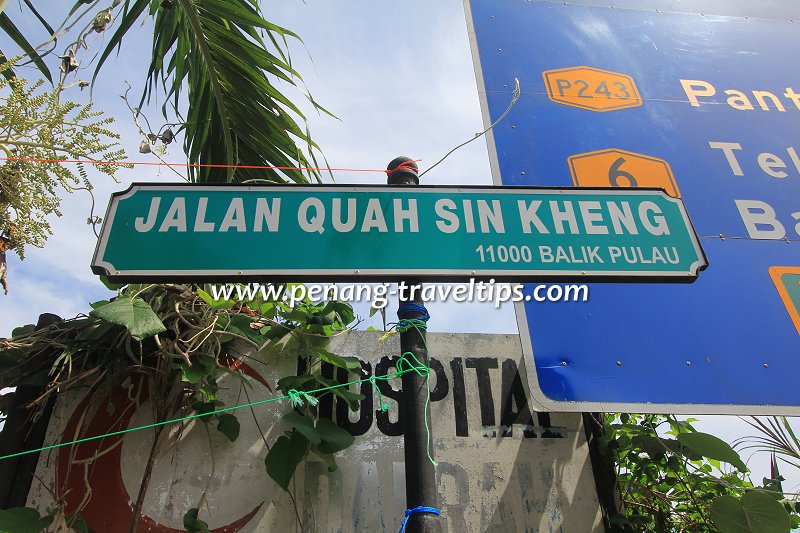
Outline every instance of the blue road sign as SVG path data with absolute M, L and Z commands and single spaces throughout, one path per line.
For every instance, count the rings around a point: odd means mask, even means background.
M 800 27 L 772 11 L 762 18 L 678 12 L 662 0 L 659 11 L 519 0 L 472 0 L 466 2 L 486 123 L 492 123 L 506 110 L 517 78 L 523 94 L 489 139 L 495 182 L 505 185 L 660 187 L 683 200 L 711 265 L 692 286 L 591 284 L 588 303 L 524 303 L 517 308 L 523 344 L 534 360 L 528 371 L 533 394 L 544 408 L 555 410 L 611 410 L 657 412 L 800 414 L 800 393 L 797 385 L 800 351 L 800 222 L 800 58 L 792 51 L 800 48 Z

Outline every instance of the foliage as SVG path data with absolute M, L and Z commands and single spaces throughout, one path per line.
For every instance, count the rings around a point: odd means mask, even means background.
M 52 83 L 52 77 L 49 69 L 42 57 L 34 48 L 16 26 L 6 12 L 2 10 L 4 2 L 0 1 L 0 30 L 13 40 L 24 52 L 25 54 L 45 78 Z M 26 6 L 30 12 L 50 34 L 55 34 L 55 31 L 35 8 L 30 0 L 25 0 Z M 13 79 L 15 76 L 14 71 L 10 69 L 3 70 L 2 75 L 7 79 Z M 0 50 L 0 63 L 6 63 L 6 55 Z
M 37 48 L 30 44 L 4 12 L 0 12 L 0 29 L 13 39 L 48 80 L 53 80 L 45 60 L 53 54 L 58 41 L 85 16 L 91 19 L 59 57 L 61 75 L 55 90 L 34 99 L 38 83 L 27 89 L 24 80 L 16 80 L 10 68 L 3 71 L 11 82 L 12 95 L 2 112 L 5 141 L 0 146 L 8 157 L 30 158 L 37 161 L 7 161 L 0 176 L 0 232 L 5 232 L 20 256 L 24 257 L 26 243 L 42 247 L 51 229 L 43 214 L 57 213 L 60 201 L 56 191 L 59 186 L 68 193 L 82 184 L 58 159 L 95 159 L 117 161 L 125 156 L 106 139 L 118 137 L 106 128 L 111 119 L 102 119 L 88 106 L 58 102 L 66 79 L 81 72 L 80 52 L 88 49 L 88 36 L 113 24 L 117 28 L 99 57 L 93 79 L 140 18 L 150 15 L 155 22 L 151 62 L 141 100 L 156 96 L 161 87 L 183 133 L 186 153 L 190 163 L 280 167 L 281 170 L 219 168 L 215 166 L 189 167 L 192 178 L 198 182 L 259 180 L 308 182 L 308 175 L 319 179 L 319 172 L 295 170 L 317 167 L 314 151 L 317 147 L 311 139 L 302 112 L 281 91 L 274 81 L 292 88 L 303 82 L 288 58 L 288 39 L 300 39 L 295 33 L 265 20 L 255 0 L 213 0 L 164 2 L 159 0 L 115 0 L 110 7 L 94 13 L 97 2 L 77 1 L 66 18 L 55 30 L 28 1 L 27 8 L 50 34 L 48 41 Z M 170 130 L 145 133 L 149 141 L 158 138 L 169 144 L 174 134 Z M 78 165 L 83 188 L 92 189 L 82 166 Z M 98 170 L 113 175 L 116 165 L 97 165 Z M 314 108 L 324 111 L 308 94 Z M 166 118 L 169 109 L 166 103 L 162 109 Z M 89 83 L 80 80 L 81 89 Z
M 348 330 L 356 318 L 349 304 L 334 301 L 314 303 L 308 299 L 291 307 L 281 301 L 256 300 L 247 304 L 233 301 L 213 301 L 204 290 L 182 285 L 128 285 L 111 301 L 95 302 L 89 315 L 36 330 L 31 326 L 18 328 L 11 339 L 0 340 L 0 388 L 25 384 L 41 385 L 44 391 L 32 406 L 42 408 L 53 394 L 79 386 L 87 387 L 90 395 L 95 391 L 108 390 L 126 380 L 145 380 L 158 422 L 191 413 L 212 413 L 224 405 L 218 398 L 220 376 L 229 375 L 241 380 L 246 388 L 249 384 L 228 361 L 243 348 L 234 348 L 235 343 L 248 345 L 248 356 L 266 363 L 277 357 L 299 357 L 304 359 L 306 374 L 283 378 L 278 385 L 285 395 L 291 389 L 305 392 L 307 400 L 285 415 L 286 435 L 278 437 L 265 458 L 267 473 L 286 491 L 297 466 L 310 452 L 321 458 L 333 469 L 335 465 L 333 454 L 352 445 L 353 437 L 330 420 L 320 418 L 315 408 L 317 401 L 310 391 L 335 384 L 320 374 L 322 361 L 359 373 L 361 365 L 354 359 L 336 355 L 325 350 L 330 337 Z M 239 436 L 240 423 L 232 413 L 219 413 L 200 418 L 207 426 L 212 423 L 231 442 Z M 363 396 L 342 388 L 327 392 L 345 399 L 355 410 Z M 202 531 L 204 522 L 187 513 L 186 519 L 194 531 Z
M 153 336 L 166 330 L 162 322 L 152 309 L 149 304 L 139 297 L 131 297 L 127 295 L 123 295 L 112 302 L 108 302 L 98 306 L 91 311 L 90 316 L 98 317 L 108 323 L 122 326 L 126 328 L 134 340 L 140 340 Z
M 7 533 L 38 533 L 49 526 L 53 521 L 54 517 L 51 515 L 40 516 L 37 510 L 30 508 L 13 508 L 5 510 L 0 510 L 0 531 Z
M 51 162 L 7 161 L 0 169 L 0 230 L 7 230 L 21 258 L 27 244 L 41 246 L 51 231 L 43 215 L 59 210 L 57 191 L 91 187 L 81 166 L 79 179 L 56 160 L 67 158 L 120 160 L 107 120 L 89 106 L 59 102 L 65 78 L 82 68 L 73 53 L 88 49 L 85 36 L 114 22 L 116 29 L 100 55 L 93 79 L 133 27 L 146 15 L 155 19 L 152 55 L 141 102 L 155 98 L 162 89 L 167 100 L 162 113 L 177 116 L 189 163 L 286 167 L 280 171 L 202 167 L 191 171 L 195 182 L 264 180 L 305 182 L 320 175 L 315 171 L 302 172 L 294 167 L 315 167 L 314 148 L 302 113 L 275 85 L 299 86 L 301 80 L 288 58 L 288 40 L 299 36 L 264 19 L 256 0 L 114 0 L 110 7 L 96 12 L 97 1 L 77 0 L 65 21 L 55 31 L 27 0 L 25 4 L 50 35 L 45 52 L 29 43 L 4 12 L 0 12 L 0 29 L 22 49 L 47 80 L 53 80 L 45 61 L 66 29 L 88 14 L 92 20 L 64 52 L 60 79 L 54 91 L 38 94 L 41 84 L 29 86 L 7 69 L 0 89 L 9 92 L 0 113 L 5 141 L 0 146 L 7 157 L 47 160 Z M 212 413 L 223 404 L 217 399 L 219 377 L 225 374 L 241 377 L 224 362 L 236 341 L 249 345 L 254 356 L 264 360 L 287 355 L 305 360 L 306 373 L 281 379 L 276 385 L 285 395 L 294 390 L 303 399 L 282 417 L 287 431 L 273 442 L 265 458 L 266 473 L 287 492 L 298 465 L 312 453 L 335 470 L 335 453 L 353 444 L 352 436 L 316 412 L 317 390 L 334 384 L 320 374 L 323 362 L 357 373 L 358 362 L 326 351 L 326 339 L 346 329 L 355 320 L 350 306 L 337 302 L 303 302 L 293 309 L 280 302 L 260 301 L 252 304 L 212 301 L 205 292 L 181 284 L 125 287 L 112 301 L 95 303 L 90 314 L 36 331 L 31 327 L 19 328 L 10 340 L 0 340 L 0 387 L 34 383 L 45 388 L 33 406 L 41 408 L 54 393 L 81 385 L 94 392 L 136 376 L 147 381 L 159 421 L 185 413 Z M 606 419 L 605 452 L 615 461 L 625 512 L 613 518 L 618 529 L 634 531 L 786 531 L 799 520 L 795 503 L 785 500 L 776 475 L 757 488 L 747 477 L 747 469 L 736 451 L 715 437 L 695 431 L 690 422 L 659 415 L 611 415 Z M 56 519 L 78 530 L 87 530 L 79 516 L 40 515 L 35 509 L 0 510 L 0 531 L 40 531 Z M 230 441 L 236 441 L 240 427 L 236 416 L 226 413 L 201 418 L 207 431 L 214 427 Z M 786 457 L 797 459 L 797 440 L 789 427 L 790 441 L 770 432 L 758 445 L 787 450 Z M 208 525 L 198 517 L 206 495 L 184 514 L 186 531 L 208 531 Z M 344 388 L 329 390 L 355 408 L 362 397 Z M 148 142 L 167 141 L 161 131 L 146 133 Z M 99 165 L 98 169 L 112 175 L 116 166 Z
M 42 81 L 29 85 L 25 79 L 17 78 L 7 80 L 0 78 L 0 91 L 6 91 L 0 105 L 0 149 L 6 158 L 16 158 L 0 164 L 0 232 L 4 232 L 9 240 L 9 247 L 14 248 L 20 257 L 24 258 L 26 245 L 42 247 L 52 230 L 46 216 L 52 214 L 60 215 L 60 191 L 69 192 L 81 188 L 92 189 L 84 166 L 78 165 L 78 176 L 67 166 L 58 161 L 66 159 L 83 159 L 107 161 L 117 161 L 124 157 L 124 151 L 116 148 L 118 135 L 106 127 L 114 120 L 93 109 L 92 104 L 84 105 L 73 102 L 60 102 L 63 86 L 50 91 L 41 91 Z M 113 177 L 118 165 L 97 165 L 97 169 Z M 8 68 L 8 63 L 0 69 Z
M 747 467 L 733 448 L 714 436 L 696 431 L 692 425 L 693 419 L 682 421 L 670 415 L 606 414 L 602 450 L 617 466 L 617 475 L 624 513 L 610 518 L 621 531 L 645 531 L 660 532 L 683 531 L 720 531 L 724 533 L 789 531 L 790 525 L 800 525 L 800 515 L 794 501 L 787 500 L 780 488 L 779 481 L 765 478 L 761 486 L 754 485 L 749 478 Z
M 191 168 L 193 179 L 199 182 L 238 182 L 254 180 L 307 182 L 306 173 L 296 169 L 317 167 L 313 150 L 317 148 L 311 139 L 303 114 L 276 86 L 273 79 L 292 87 L 301 82 L 300 76 L 292 67 L 288 55 L 288 38 L 300 40 L 295 33 L 264 20 L 256 0 L 176 0 L 168 3 L 157 0 L 126 0 L 116 31 L 100 56 L 94 77 L 136 22 L 147 13 L 155 19 L 152 53 L 143 100 L 152 98 L 162 86 L 173 112 L 180 118 L 185 135 L 184 147 L 190 163 L 282 167 L 281 172 L 261 169 L 239 169 L 211 167 Z M 325 111 L 307 95 L 315 109 Z M 181 114 L 181 105 L 187 105 L 185 117 Z M 164 104 L 164 115 L 168 118 L 168 106 Z M 318 177 L 317 171 L 309 171 L 309 175 Z M 184 90 L 188 101 L 183 103 Z
M 745 421 L 758 431 L 758 435 L 741 439 L 737 444 L 741 445 L 743 449 L 753 449 L 757 451 L 764 451 L 775 454 L 792 467 L 800 469 L 800 440 L 791 426 L 788 419 L 784 417 L 777 417 L 761 418 L 753 417 Z
M 163 94 L 166 101 L 162 111 L 183 136 L 188 163 L 281 167 L 275 170 L 189 167 L 193 182 L 304 181 L 319 177 L 311 139 L 303 115 L 278 87 L 299 88 L 302 83 L 288 56 L 288 39 L 299 39 L 295 33 L 265 21 L 256 0 L 115 0 L 98 12 L 100 1 L 77 0 L 64 21 L 53 29 L 27 0 L 26 4 L 50 34 L 43 46 L 31 46 L 2 12 L 0 28 L 22 48 L 47 79 L 52 79 L 45 60 L 52 59 L 57 42 L 88 16 L 89 21 L 59 56 L 61 74 L 52 98 L 37 101 L 32 89 L 17 98 L 24 105 L 54 109 L 31 126 L 28 144 L 5 144 L 6 155 L 52 161 L 48 163 L 17 161 L 7 164 L 8 176 L 3 175 L 1 201 L 23 200 L 15 214 L 14 244 L 22 257 L 25 243 L 43 244 L 50 227 L 39 214 L 58 211 L 58 189 L 90 188 L 83 168 L 79 166 L 81 184 L 56 159 L 118 159 L 123 155 L 100 142 L 100 137 L 115 137 L 90 109 L 58 101 L 63 84 L 93 63 L 88 37 L 114 27 L 105 49 L 97 54 L 93 83 L 104 64 L 145 16 L 154 18 L 152 56 L 140 105 Z M 235 341 L 248 345 L 257 357 L 295 356 L 304 359 L 306 372 L 280 383 L 302 393 L 333 384 L 321 375 L 321 362 L 360 372 L 358 363 L 325 350 L 327 339 L 348 328 L 355 318 L 349 305 L 337 302 L 303 302 L 291 309 L 282 302 L 213 302 L 204 291 L 183 285 L 133 285 L 121 290 L 112 301 L 96 302 L 88 316 L 82 316 L 34 332 L 31 326 L 16 330 L 12 339 L 0 341 L 0 387 L 30 384 L 43 386 L 43 393 L 30 407 L 40 410 L 54 394 L 81 385 L 91 393 L 137 378 L 147 385 L 158 422 L 186 413 L 212 413 L 222 405 L 217 396 L 219 376 L 227 374 L 242 378 L 224 362 Z M 328 420 L 320 419 L 310 395 L 285 417 L 286 434 L 279 437 L 266 457 L 267 471 L 286 491 L 298 464 L 311 452 L 335 469 L 334 453 L 352 444 L 352 436 Z M 201 417 L 206 430 L 215 428 L 232 442 L 239 436 L 239 423 L 232 413 Z M 157 139 L 168 145 L 175 134 L 165 125 L 156 134 L 139 126 L 140 108 L 130 109 L 145 138 L 140 152 L 147 153 Z M 188 510 L 183 523 L 188 531 L 207 531 L 207 525 L 198 516 L 207 488 L 196 507 Z M 355 408 L 361 396 L 343 388 L 332 391 Z M 28 206 L 32 223 L 22 224 L 26 197 L 36 198 L 38 211 Z M 14 179 L 24 171 L 36 178 L 26 190 Z M 293 459 L 287 463 L 274 459 L 288 441 Z M 147 482 L 143 481 L 133 511 L 137 521 Z M 34 137 L 62 133 L 71 133 L 69 138 Z M 115 166 L 99 165 L 99 170 L 112 174 Z M 12 81 L 12 87 L 26 88 L 23 81 Z M 325 111 L 307 95 L 314 109 Z M 151 452 L 144 479 L 154 460 Z M 84 130 L 68 130 L 85 123 Z M 90 83 L 79 80 L 81 90 Z
M 199 509 L 197 508 L 191 508 L 185 513 L 183 522 L 185 530 L 192 533 L 209 533 L 209 528 L 206 522 L 198 519 Z

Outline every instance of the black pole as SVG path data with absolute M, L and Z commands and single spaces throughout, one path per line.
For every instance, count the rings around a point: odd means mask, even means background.
M 433 449 L 431 444 L 429 459 L 428 435 L 433 429 L 430 420 L 430 410 L 428 402 L 428 386 L 425 375 L 409 372 L 402 375 L 402 402 L 407 509 L 412 510 L 420 507 L 437 508 L 437 493 L 435 467 L 432 461 Z M 418 167 L 409 157 L 398 157 L 387 166 L 387 181 L 390 186 L 419 186 Z M 410 309 L 403 305 L 411 302 L 422 304 L 420 280 L 408 279 L 402 281 L 399 289 L 400 303 L 399 318 L 407 320 L 420 319 L 427 315 L 424 311 L 416 306 Z M 425 343 L 425 329 L 412 327 L 400 333 L 401 353 L 411 352 L 419 362 L 429 368 L 430 362 Z M 411 533 L 441 533 L 441 522 L 438 516 L 429 512 L 414 512 L 408 516 L 405 531 Z M 415 250 L 402 250 L 401 253 L 415 253 Z M 412 365 L 417 363 L 410 358 Z

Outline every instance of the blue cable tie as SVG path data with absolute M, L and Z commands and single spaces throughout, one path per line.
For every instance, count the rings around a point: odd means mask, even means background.
M 422 315 L 414 318 L 427 322 L 430 318 L 430 315 L 424 305 L 416 302 L 402 302 L 398 308 L 397 315 L 399 319 L 410 318 L 408 314 L 417 314 Z
M 423 513 L 432 514 L 436 516 L 440 516 L 440 510 L 433 507 L 419 506 L 412 509 L 405 510 L 405 516 L 399 533 L 404 533 L 407 523 L 411 515 L 418 513 Z

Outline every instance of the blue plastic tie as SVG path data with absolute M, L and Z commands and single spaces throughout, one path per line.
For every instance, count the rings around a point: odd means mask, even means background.
M 408 315 L 418 314 L 422 316 L 412 317 L 426 322 L 430 319 L 430 315 L 424 305 L 416 302 L 404 302 L 399 305 L 397 313 L 398 318 L 402 320 L 408 318 L 413 318 Z
M 404 533 L 407 523 L 411 515 L 418 513 L 423 513 L 432 514 L 436 516 L 440 516 L 440 510 L 433 507 L 419 506 L 412 509 L 406 510 L 404 519 L 399 533 Z

